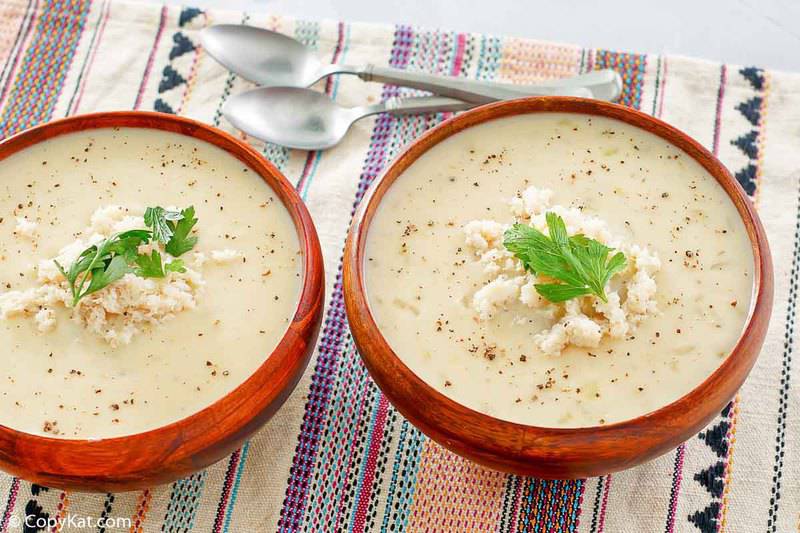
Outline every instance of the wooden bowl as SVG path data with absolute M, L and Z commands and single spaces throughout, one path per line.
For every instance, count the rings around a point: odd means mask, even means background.
M 208 142 L 233 155 L 262 177 L 284 204 L 294 221 L 303 255 L 303 281 L 297 309 L 288 329 L 274 350 L 248 379 L 228 394 L 202 410 L 184 419 L 150 431 L 127 436 L 96 440 L 63 439 L 43 437 L 0 426 L 0 468 L 18 477 L 47 486 L 74 490 L 107 492 L 139 489 L 181 478 L 216 462 L 235 450 L 276 412 L 294 389 L 309 361 L 320 326 L 324 300 L 324 279 L 322 255 L 316 230 L 308 212 L 294 188 L 278 170 L 248 145 L 217 129 L 195 121 L 171 115 L 149 112 L 107 112 L 77 116 L 43 124 L 0 142 L 0 161 L 20 150 L 59 135 L 90 129 L 117 127 L 147 128 L 168 131 Z
M 765 337 L 773 301 L 773 274 L 769 248 L 763 227 L 744 191 L 721 163 L 697 142 L 673 127 L 648 115 L 619 105 L 577 98 L 559 97 L 542 97 L 503 102 L 479 107 L 445 122 L 427 132 L 399 155 L 370 190 L 358 209 L 347 240 L 344 259 L 344 290 L 346 309 L 355 343 L 370 374 L 390 401 L 407 419 L 435 441 L 458 454 L 494 469 L 525 475 L 556 479 L 596 476 L 631 467 L 665 453 L 698 432 L 716 416 L 741 386 L 756 360 Z M 707 379 L 689 393 L 672 403 L 640 417 L 608 425 L 570 429 L 538 427 L 509 422 L 483 414 L 457 403 L 438 392 L 412 372 L 392 350 L 376 324 L 369 307 L 364 276 L 365 243 L 371 222 L 385 193 L 403 172 L 431 147 L 462 130 L 497 118 L 542 112 L 563 112 L 602 116 L 623 121 L 660 136 L 687 153 L 715 177 L 730 197 L 742 218 L 751 241 L 755 264 L 754 295 L 752 307 L 742 334 L 728 357 Z

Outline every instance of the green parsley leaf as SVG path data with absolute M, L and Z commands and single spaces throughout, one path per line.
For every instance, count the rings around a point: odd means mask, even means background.
M 575 287 L 564 284 L 537 284 L 533 286 L 541 296 L 552 302 L 556 303 L 591 294 L 589 287 Z
M 165 250 L 174 257 L 178 257 L 190 250 L 197 244 L 197 237 L 191 234 L 192 229 L 198 220 L 195 216 L 195 211 L 193 206 L 181 211 L 181 219 L 176 222 L 170 221 L 168 223 L 173 233 L 170 239 L 166 244 Z
M 614 275 L 626 267 L 626 257 L 621 251 L 609 258 L 612 249 L 597 241 L 580 234 L 569 236 L 563 218 L 549 211 L 546 215 L 549 236 L 530 226 L 523 224 L 515 224 L 504 233 L 504 246 L 521 261 L 525 269 L 534 274 L 550 278 L 561 283 L 544 283 L 535 285 L 537 292 L 550 301 L 556 303 L 591 294 L 606 302 L 605 286 Z
M 164 244 L 167 252 L 174 257 L 182 254 L 194 247 L 198 238 L 190 234 L 197 221 L 193 207 L 179 211 L 171 211 L 158 207 L 149 207 L 145 213 L 145 223 L 150 229 L 134 229 L 112 235 L 105 240 L 87 248 L 66 268 L 54 259 L 54 263 L 69 285 L 73 307 L 85 296 L 97 291 L 122 278 L 125 274 L 132 273 L 144 278 L 164 278 L 167 272 L 187 272 L 184 262 L 176 259 L 164 265 L 160 251 L 154 249 L 149 255 L 138 253 L 139 247 L 155 241 Z
M 107 265 L 92 270 L 91 275 L 91 279 L 88 288 L 80 295 L 82 297 L 100 290 L 112 283 L 120 279 L 126 274 L 131 272 L 132 270 L 123 256 L 117 255 L 110 260 Z
M 165 244 L 168 243 L 173 235 L 174 224 L 169 224 L 180 220 L 184 217 L 181 212 L 167 210 L 159 206 L 147 208 L 144 215 L 144 224 L 152 229 L 152 234 L 154 239 Z
M 515 224 L 504 233 L 504 245 L 510 251 L 522 262 L 525 269 L 532 273 L 550 277 L 574 286 L 582 285 L 582 279 L 573 272 L 569 261 L 565 258 L 561 248 L 552 240 L 535 228 L 522 224 Z
M 166 272 L 172 272 L 185 273 L 187 269 L 186 268 L 183 260 L 179 259 L 175 259 L 168 263 L 164 264 L 164 268 Z
M 136 275 L 143 278 L 162 278 L 166 276 L 162 264 L 161 254 L 156 250 L 152 250 L 151 255 L 143 254 L 138 254 L 135 259 L 136 268 L 135 271 Z
M 133 262 L 138 254 L 138 246 L 148 244 L 151 240 L 152 235 L 150 231 L 146 230 L 130 230 L 118 234 L 115 239 L 106 246 L 106 252 L 113 254 L 123 255 L 129 263 Z

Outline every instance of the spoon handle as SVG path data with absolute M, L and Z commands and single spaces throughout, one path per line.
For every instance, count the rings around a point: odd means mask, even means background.
M 445 97 L 434 97 L 410 97 L 406 98 L 398 97 L 392 97 L 383 102 L 374 105 L 352 108 L 353 118 L 355 120 L 369 115 L 387 112 L 394 114 L 413 114 L 435 112 L 453 112 L 466 110 L 477 106 L 478 104 Z
M 436 75 L 373 65 L 367 65 L 362 69 L 358 69 L 355 73 L 363 80 L 395 84 L 433 92 L 440 95 L 478 104 L 527 96 L 565 95 L 572 96 L 587 96 L 599 99 L 614 100 L 620 95 L 622 84 L 619 75 L 610 69 L 590 73 L 563 80 L 557 80 L 537 85 L 516 85 Z

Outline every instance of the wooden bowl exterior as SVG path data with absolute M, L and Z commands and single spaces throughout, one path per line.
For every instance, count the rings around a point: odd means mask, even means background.
M 28 434 L 0 425 L 0 468 L 18 477 L 50 487 L 101 492 L 134 490 L 173 481 L 208 466 L 234 451 L 275 413 L 294 389 L 306 367 L 315 344 L 321 321 L 324 301 L 324 277 L 322 256 L 318 237 L 309 213 L 292 186 L 278 170 L 248 145 L 213 127 L 181 117 L 151 112 L 106 112 L 72 117 L 38 126 L 0 142 L 0 161 L 22 149 L 56 136 L 89 129 L 121 127 L 149 128 L 181 134 L 208 142 L 230 153 L 259 174 L 274 191 L 289 211 L 296 227 L 304 259 L 302 287 L 297 310 L 283 338 L 254 374 L 227 395 L 193 415 L 158 429 L 128 436 L 97 440 L 57 439 Z
M 447 121 L 427 132 L 399 155 L 370 190 L 358 209 L 347 240 L 344 264 L 344 291 L 347 316 L 357 348 L 372 377 L 393 405 L 413 424 L 434 440 L 454 452 L 496 470 L 553 479 L 579 478 L 601 475 L 631 467 L 666 453 L 698 432 L 718 414 L 741 386 L 755 362 L 765 337 L 773 303 L 773 273 L 770 253 L 764 229 L 746 194 L 721 162 L 694 140 L 668 124 L 643 113 L 615 104 L 569 97 L 542 97 L 496 103 L 477 108 Z M 755 264 L 754 297 L 751 313 L 741 336 L 728 358 L 699 386 L 673 403 L 640 417 L 609 425 L 571 429 L 526 426 L 485 415 L 452 401 L 424 382 L 398 358 L 379 331 L 368 305 L 363 265 L 366 238 L 370 223 L 386 191 L 409 166 L 431 147 L 461 130 L 501 117 L 543 112 L 564 112 L 602 116 L 620 120 L 660 136 L 686 152 L 716 178 L 733 201 L 744 222 L 751 241 Z

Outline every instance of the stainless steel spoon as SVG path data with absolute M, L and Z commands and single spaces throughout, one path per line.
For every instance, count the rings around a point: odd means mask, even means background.
M 444 97 L 430 97 L 392 98 L 379 104 L 349 108 L 340 106 L 326 95 L 309 89 L 286 87 L 271 87 L 252 90 L 232 97 L 223 107 L 223 114 L 235 127 L 256 138 L 288 147 L 309 150 L 322 150 L 338 144 L 354 122 L 369 115 L 385 112 L 400 114 L 452 111 L 459 111 L 480 105 Z M 560 94 L 587 97 L 588 90 L 579 88 L 566 90 Z
M 518 85 L 435 75 L 373 65 L 351 66 L 336 64 L 323 64 L 314 53 L 297 40 L 276 32 L 244 25 L 216 25 L 204 30 L 201 35 L 202 44 L 209 54 L 228 69 L 246 79 L 266 87 L 307 87 L 326 76 L 343 73 L 354 74 L 366 81 L 375 81 L 411 87 L 479 104 L 528 96 L 563 94 L 563 89 L 583 87 L 591 90 L 590 97 L 603 100 L 615 100 L 620 94 L 622 86 L 621 78 L 615 71 L 608 69 L 534 85 Z
M 439 111 L 459 111 L 478 105 L 444 97 L 393 98 L 381 103 L 368 106 L 348 108 L 339 105 L 326 95 L 309 89 L 289 87 L 270 87 L 252 90 L 232 97 L 223 107 L 223 114 L 235 127 L 256 138 L 288 147 L 309 150 L 322 150 L 338 144 L 354 122 L 369 115 L 390 111 L 396 113 L 419 113 Z

